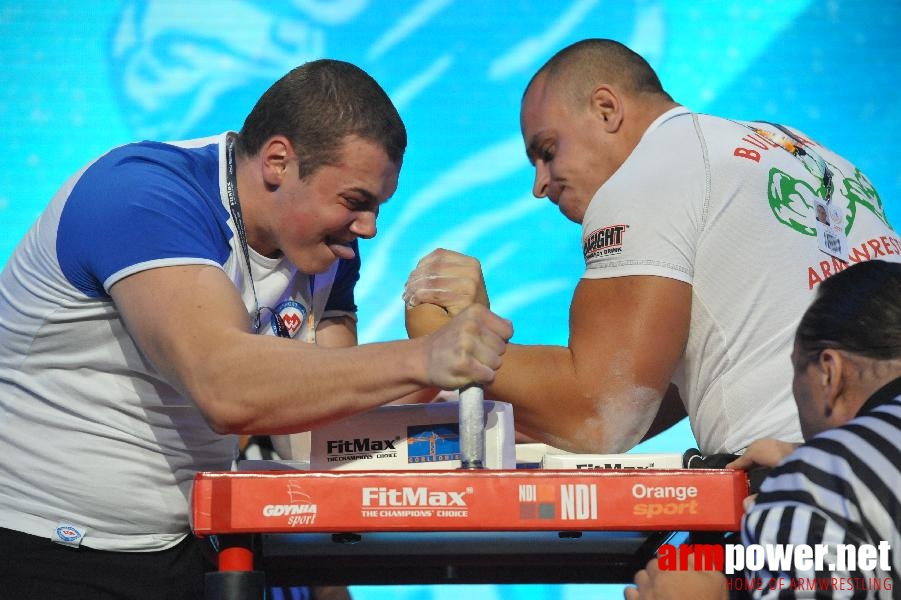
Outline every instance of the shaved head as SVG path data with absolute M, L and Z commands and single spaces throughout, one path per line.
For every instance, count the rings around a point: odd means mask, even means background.
M 655 119 L 677 105 L 662 88 L 657 75 L 642 57 L 617 42 L 601 39 L 587 39 L 572 45 L 555 54 L 535 75 L 529 83 L 520 105 L 520 126 L 528 157 L 535 169 L 533 196 L 549 198 L 569 220 L 580 223 L 594 195 L 624 163 Z
M 603 83 L 614 85 L 630 94 L 650 94 L 672 102 L 671 97 L 665 92 L 657 75 L 645 59 L 622 44 L 609 39 L 586 39 L 571 45 L 557 52 L 531 79 L 524 94 L 537 82 L 543 82 L 562 94 L 577 106 L 586 102 L 597 85 Z

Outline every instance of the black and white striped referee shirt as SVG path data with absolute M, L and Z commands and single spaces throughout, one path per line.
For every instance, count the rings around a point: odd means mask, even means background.
M 765 479 L 754 506 L 744 518 L 742 536 L 744 545 L 790 544 L 827 545 L 823 571 L 800 571 L 793 564 L 786 570 L 765 568 L 745 576 L 762 580 L 753 598 L 901 598 L 901 534 L 898 529 L 901 517 L 901 381 L 900 377 L 880 389 L 866 402 L 856 417 L 844 425 L 819 434 L 792 453 Z M 840 544 L 879 546 L 880 542 L 889 543 L 888 559 L 877 562 L 875 570 L 863 571 L 856 565 L 843 570 L 837 569 L 837 551 Z M 768 585 L 775 577 L 776 585 Z

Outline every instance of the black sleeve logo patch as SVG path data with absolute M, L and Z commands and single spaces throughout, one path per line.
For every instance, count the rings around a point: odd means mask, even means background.
M 590 258 L 595 257 L 621 253 L 623 241 L 624 233 L 628 226 L 623 224 L 604 227 L 596 230 L 587 235 L 583 240 L 583 254 L 586 261 Z

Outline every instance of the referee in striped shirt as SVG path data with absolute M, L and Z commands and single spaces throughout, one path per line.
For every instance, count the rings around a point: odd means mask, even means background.
M 796 566 L 780 571 L 766 568 L 745 574 L 749 581 L 757 581 L 750 593 L 753 598 L 901 598 L 901 377 L 901 264 L 875 260 L 853 265 L 820 284 L 817 296 L 800 321 L 791 358 L 794 369 L 793 390 L 806 443 L 797 448 L 771 439 L 755 442 L 733 466 L 747 468 L 756 465 L 775 466 L 743 519 L 742 540 L 745 545 L 825 545 L 825 566 L 834 570 L 800 570 Z M 654 560 L 634 577 L 637 588 L 626 588 L 627 600 L 677 598 L 729 598 L 729 590 L 721 573 L 659 570 Z M 839 570 L 838 550 L 845 546 L 883 548 L 869 571 L 856 564 Z

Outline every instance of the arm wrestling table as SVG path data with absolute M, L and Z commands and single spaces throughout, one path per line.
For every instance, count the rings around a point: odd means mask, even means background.
M 207 600 L 262 600 L 265 585 L 432 583 L 626 583 L 677 531 L 738 531 L 749 484 L 745 472 L 732 470 L 676 469 L 658 470 L 549 471 L 545 470 L 352 471 L 336 472 L 274 471 L 256 472 L 202 472 L 195 476 L 192 501 L 192 527 L 197 536 L 217 535 L 220 547 L 218 571 L 207 575 Z

